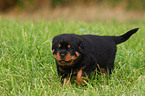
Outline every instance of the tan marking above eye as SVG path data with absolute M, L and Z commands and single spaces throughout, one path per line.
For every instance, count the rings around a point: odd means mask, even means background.
M 71 45 L 68 45 L 68 48 L 71 48 Z
M 58 47 L 61 47 L 61 44 L 58 44 Z

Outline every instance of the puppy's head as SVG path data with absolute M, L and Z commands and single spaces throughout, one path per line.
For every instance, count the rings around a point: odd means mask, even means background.
M 77 61 L 79 58 L 81 54 L 81 46 L 80 42 L 81 44 L 80 40 L 81 41 L 79 36 L 78 35 L 70 34 L 61 34 L 63 35 L 59 35 L 55 37 L 54 38 L 52 44 L 52 49 L 54 58 L 55 58 L 57 63 L 62 66 L 70 66 L 76 63 L 74 62 Z

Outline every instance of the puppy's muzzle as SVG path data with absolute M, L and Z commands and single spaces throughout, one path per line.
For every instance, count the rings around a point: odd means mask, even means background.
M 64 59 L 67 54 L 67 51 L 63 50 L 62 50 L 59 52 L 61 59 Z

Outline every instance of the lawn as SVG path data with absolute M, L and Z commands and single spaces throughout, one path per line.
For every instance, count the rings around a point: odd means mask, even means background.
M 11 95 L 12 96 L 20 95 L 37 96 L 81 96 L 112 96 L 116 95 L 121 96 L 140 96 L 145 94 L 145 39 L 144 41 L 145 35 L 145 22 L 140 21 L 125 23 L 118 23 L 114 21 L 106 23 L 96 22 L 89 23 L 81 22 L 68 21 L 68 22 L 62 20 L 50 21 L 47 22 L 42 20 L 38 21 L 32 21 L 16 20 L 0 19 L 0 92 L 1 96 Z M 98 76 L 98 79 L 89 79 L 86 86 L 78 86 L 75 82 L 69 86 L 63 87 L 60 82 L 60 78 L 57 75 L 56 67 L 54 57 L 53 59 L 51 48 L 53 36 L 63 33 L 89 34 L 104 35 L 120 35 L 126 32 L 131 29 L 136 27 L 140 27 L 139 31 L 135 34 L 127 41 L 119 45 L 118 44 L 118 49 L 115 61 L 115 67 L 113 72 L 108 81 L 104 76 Z

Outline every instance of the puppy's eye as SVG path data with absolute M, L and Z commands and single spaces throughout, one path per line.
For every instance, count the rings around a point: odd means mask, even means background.
M 59 49 L 61 46 L 61 44 L 58 44 Z
M 71 45 L 68 45 L 68 48 L 71 48 Z

